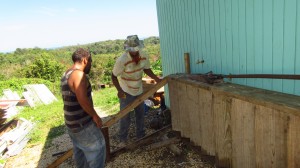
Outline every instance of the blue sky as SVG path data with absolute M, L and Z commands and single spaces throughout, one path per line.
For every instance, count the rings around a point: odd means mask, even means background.
M 159 36 L 156 9 L 156 0 L 0 0 L 0 52 L 6 52 L 13 51 L 17 48 L 35 48 L 33 47 L 48 48 L 59 47 L 71 45 L 84 44 L 101 41 L 119 39 L 125 39 L 127 35 L 136 34 L 140 37 Z

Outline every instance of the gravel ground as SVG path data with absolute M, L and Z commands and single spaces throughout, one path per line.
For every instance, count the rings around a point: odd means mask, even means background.
M 158 149 L 151 150 L 147 149 L 147 146 L 139 147 L 135 149 L 128 151 L 122 153 L 112 158 L 112 160 L 106 164 L 106 168 L 126 167 L 131 168 L 136 167 L 151 168 L 155 167 L 160 168 L 174 168 L 178 167 L 199 168 L 212 168 L 216 167 L 213 162 L 211 158 L 200 154 L 198 147 L 193 147 L 187 140 L 181 139 L 183 140 L 175 144 L 182 151 L 180 155 L 176 155 L 170 150 L 166 147 L 162 147 Z M 49 148 L 45 149 L 43 145 L 41 145 L 30 147 L 26 147 L 19 155 L 9 158 L 4 168 L 45 168 L 54 161 L 62 155 L 52 156 L 53 154 L 65 151 L 72 148 L 72 144 L 67 134 L 64 134 L 53 140 L 52 144 Z M 117 149 L 118 143 L 117 133 L 118 129 L 118 124 L 114 124 L 113 126 L 109 128 L 110 141 L 111 151 Z M 146 134 L 148 135 L 156 131 L 150 128 L 150 120 L 157 115 L 157 110 L 154 109 L 149 111 L 145 118 Z M 71 157 L 62 163 L 59 167 L 62 168 L 75 168 L 73 158 Z M 132 122 L 129 133 L 129 137 L 132 141 L 135 137 L 135 132 L 134 125 Z M 106 120 L 110 117 L 106 117 L 102 120 Z M 133 123 L 133 117 L 132 120 Z

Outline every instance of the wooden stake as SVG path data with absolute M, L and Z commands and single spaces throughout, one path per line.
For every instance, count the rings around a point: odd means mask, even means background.
M 189 53 L 184 53 L 185 68 L 185 73 L 187 74 L 191 74 L 190 67 L 190 60 Z

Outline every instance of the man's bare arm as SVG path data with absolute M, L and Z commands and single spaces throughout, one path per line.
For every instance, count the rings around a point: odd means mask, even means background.
M 151 69 L 144 69 L 144 71 L 147 75 L 153 79 L 158 83 L 162 80 L 156 76 Z
M 125 93 L 124 92 L 120 86 L 119 82 L 116 76 L 112 73 L 111 78 L 114 85 L 118 91 L 118 97 L 121 98 L 125 98 Z
M 82 108 L 92 117 L 94 121 L 97 125 L 97 127 L 102 127 L 102 122 L 100 118 L 97 114 L 93 106 L 92 101 L 91 102 L 87 95 L 87 87 L 88 83 L 85 75 L 84 72 L 80 71 L 74 71 L 70 77 L 69 85 L 72 89 L 76 95 L 78 101 Z

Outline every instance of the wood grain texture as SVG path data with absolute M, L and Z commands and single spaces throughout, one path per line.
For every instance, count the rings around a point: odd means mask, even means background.
M 199 89 L 199 110 L 201 129 L 201 145 L 203 149 L 207 154 L 211 155 L 215 155 L 215 137 L 213 123 L 214 125 L 214 120 L 212 108 L 212 93 L 204 89 Z
M 233 99 L 232 104 L 232 111 L 231 115 L 232 119 L 231 121 L 232 129 L 232 159 L 233 167 L 237 167 L 250 168 L 255 167 L 255 145 L 254 128 L 255 124 L 254 119 L 255 105 L 252 104 L 241 100 L 235 99 Z
M 190 130 L 191 131 L 190 140 L 196 145 L 201 145 L 198 143 L 198 139 L 200 139 L 201 135 L 201 130 L 200 126 L 201 126 L 200 116 L 199 112 L 200 113 L 199 109 L 202 108 L 199 106 L 198 89 L 199 88 L 189 85 L 187 85 L 187 97 L 189 104 L 187 107 L 187 111 L 189 112 Z
M 180 131 L 180 119 L 179 102 L 177 82 L 174 80 L 169 80 L 168 84 L 169 90 L 170 105 L 171 115 L 172 125 L 172 129 L 176 131 Z
M 180 102 L 179 106 L 180 116 L 180 125 L 181 133 L 182 137 L 189 138 L 190 138 L 190 124 L 188 108 L 189 104 L 190 104 L 188 100 L 187 95 L 186 84 L 182 83 L 178 83 L 178 95 L 180 99 L 179 102 Z
M 215 139 L 215 143 L 217 162 L 217 166 L 220 167 L 232 167 L 232 138 L 231 113 L 232 99 L 224 96 L 222 95 L 213 95 L 213 105 L 214 121 Z
M 288 168 L 296 168 L 300 167 L 300 144 L 299 146 L 300 140 L 300 117 L 292 115 L 289 116 L 290 120 L 288 131 Z
M 255 113 L 255 133 L 256 167 L 287 167 L 287 139 L 288 119 L 288 115 L 279 111 L 274 110 L 270 108 L 268 108 L 261 106 L 257 106 Z

